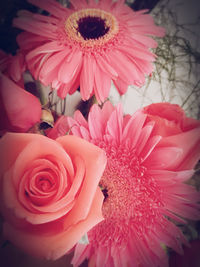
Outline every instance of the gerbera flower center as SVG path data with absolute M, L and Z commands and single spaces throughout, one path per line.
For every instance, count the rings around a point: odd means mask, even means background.
M 88 17 L 81 18 L 78 22 L 78 31 L 82 36 L 85 40 L 90 39 L 97 39 L 102 36 L 103 36 L 109 31 L 109 27 L 106 26 L 105 20 L 102 19 L 98 17 L 92 17 L 88 16 Z
M 105 150 L 108 160 L 106 168 L 100 182 L 100 186 L 105 198 L 102 211 L 105 219 L 104 221 L 96 226 L 94 230 L 90 231 L 89 237 L 93 240 L 97 240 L 97 247 L 100 242 L 103 246 L 107 242 L 114 242 L 124 246 L 129 235 L 130 228 L 152 223 L 159 217 L 160 219 L 160 214 L 159 210 L 162 205 L 161 200 L 162 191 L 161 190 L 153 177 L 149 176 L 147 170 L 142 164 L 140 158 L 138 157 L 133 149 L 129 149 L 127 145 L 125 144 L 116 147 L 103 142 L 98 143 L 94 142 L 100 147 Z M 140 226 L 137 230 L 139 232 L 143 230 Z M 116 232 L 117 234 L 117 240 L 116 237 Z
M 118 23 L 116 19 L 112 14 L 102 10 L 98 9 L 83 9 L 78 11 L 71 14 L 68 18 L 65 23 L 65 29 L 68 36 L 72 40 L 80 43 L 84 46 L 92 46 L 90 47 L 101 45 L 107 42 L 115 36 L 118 32 Z

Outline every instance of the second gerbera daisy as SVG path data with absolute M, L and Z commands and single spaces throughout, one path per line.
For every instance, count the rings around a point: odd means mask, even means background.
M 182 218 L 199 219 L 199 203 L 200 196 L 191 185 L 183 183 L 192 176 L 194 167 L 200 156 L 200 122 L 186 117 L 183 111 L 179 106 L 165 103 L 151 105 L 137 112 L 132 116 L 123 116 L 121 105 L 114 107 L 107 101 L 101 109 L 95 104 L 89 113 L 88 122 L 84 119 L 80 112 L 76 111 L 73 119 L 69 117 L 61 117 L 50 134 L 52 138 L 65 134 L 70 129 L 71 133 L 87 140 L 99 146 L 107 153 L 107 165 L 100 182 L 105 198 L 103 206 L 103 215 L 105 220 L 88 232 L 89 245 L 77 244 L 73 261 L 74 266 L 79 266 L 84 259 L 89 259 L 89 266 L 102 267 L 164 267 L 168 266 L 168 259 L 162 245 L 167 245 L 178 252 L 182 252 L 181 244 L 187 242 L 175 222 L 183 224 L 187 222 Z
M 145 80 L 145 74 L 150 74 L 153 69 L 152 63 L 155 59 L 155 55 L 149 51 L 149 48 L 154 48 L 157 44 L 149 35 L 163 36 L 164 32 L 162 28 L 155 26 L 152 18 L 149 14 L 145 14 L 146 10 L 137 12 L 132 11 L 128 6 L 124 5 L 124 1 L 103 0 L 99 1 L 87 1 L 71 0 L 71 8 L 66 8 L 62 6 L 54 0 L 27 0 L 31 3 L 49 12 L 50 16 L 39 15 L 26 12 L 22 12 L 20 17 L 14 20 L 14 25 L 28 32 L 24 34 L 18 39 L 21 49 L 26 51 L 27 55 L 26 59 L 29 67 L 34 76 L 46 85 L 50 84 L 54 89 L 58 90 L 58 94 L 62 99 L 69 93 L 73 93 L 80 86 L 80 91 L 83 100 L 88 100 L 94 93 L 99 103 L 103 101 L 108 97 L 112 79 L 120 94 L 124 94 L 129 84 L 140 86 L 144 84 Z

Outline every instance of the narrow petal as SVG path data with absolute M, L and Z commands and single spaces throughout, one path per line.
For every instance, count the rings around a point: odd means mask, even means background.
M 13 24 L 14 26 L 29 32 L 45 37 L 52 39 L 52 38 L 56 38 L 56 31 L 57 27 L 53 25 L 49 25 L 43 22 L 35 21 L 34 21 L 30 18 L 24 17 L 20 17 L 22 18 L 16 18 L 13 20 Z
M 78 50 L 75 50 L 71 52 L 70 58 L 66 58 L 64 62 L 62 64 L 58 73 L 58 80 L 64 83 L 69 83 L 76 75 L 76 78 L 79 73 L 80 67 L 82 64 L 82 52 Z
M 110 91 L 111 85 L 111 80 L 109 76 L 99 68 L 99 66 L 96 67 L 95 78 L 95 89 L 94 87 L 95 94 L 97 98 L 97 101 L 101 103 L 102 102 L 108 97 Z
M 118 142 L 119 144 L 122 139 L 122 125 L 123 121 L 122 106 L 119 104 L 115 110 L 112 113 L 107 123 L 106 132 L 107 133 L 112 136 L 114 140 L 116 140 L 117 144 Z
M 80 78 L 80 89 L 81 95 L 83 100 L 88 100 L 90 97 L 94 87 L 94 75 L 96 68 L 96 64 L 94 59 L 93 56 L 85 54 L 83 57 L 83 64 L 81 73 Z
M 160 141 L 161 140 L 161 136 L 154 136 L 150 138 L 147 143 L 143 150 L 141 151 L 140 156 L 142 159 L 142 161 L 145 161 L 151 154 L 154 149 Z
M 146 118 L 147 117 L 142 115 L 144 114 L 138 112 L 131 117 L 123 131 L 123 136 L 122 138 L 126 141 L 127 137 L 128 138 L 131 140 L 133 140 L 131 143 L 132 148 L 134 148 L 137 143 L 138 140 Z

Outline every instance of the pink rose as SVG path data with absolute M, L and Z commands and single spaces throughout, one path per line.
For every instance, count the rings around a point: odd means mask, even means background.
M 200 129 L 200 121 L 187 117 L 181 107 L 175 104 L 165 103 L 156 103 L 145 107 L 142 110 L 147 116 L 146 124 L 152 123 L 154 126 L 152 133 L 152 135 L 159 135 L 163 137 L 159 143 L 157 147 L 158 152 L 153 152 L 155 155 L 155 162 L 150 164 L 156 164 L 156 157 L 163 157 L 163 164 L 171 165 L 171 169 L 182 170 L 193 169 L 198 161 L 199 160 L 200 142 L 200 137 L 199 133 Z M 163 155 L 159 152 L 164 146 L 171 146 L 171 149 L 167 151 L 167 149 Z M 176 157 L 174 157 L 175 152 L 179 150 Z
M 192 118 L 186 117 L 184 111 L 180 106 L 176 104 L 172 104 L 165 102 L 161 103 L 158 103 L 152 104 L 143 108 L 143 112 L 147 114 L 148 116 L 147 122 L 148 121 L 154 121 L 155 123 L 154 129 L 154 133 L 163 136 L 167 136 L 176 134 L 190 130 L 196 127 L 200 126 L 200 121 L 198 121 Z
M 4 218 L 4 222 L 3 231 L 6 238 L 31 255 L 55 260 L 68 252 L 81 238 L 84 234 L 103 219 L 101 209 L 103 199 L 103 195 L 98 187 L 98 184 L 106 164 L 106 157 L 103 151 L 99 148 L 77 137 L 68 135 L 54 140 L 41 135 L 34 134 L 12 133 L 6 133 L 0 141 L 0 160 L 1 164 L 0 173 L 1 190 L 0 195 L 1 211 Z

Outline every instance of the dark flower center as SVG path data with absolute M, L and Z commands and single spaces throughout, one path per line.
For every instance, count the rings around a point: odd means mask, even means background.
M 85 40 L 90 39 L 98 39 L 98 38 L 103 36 L 109 31 L 109 27 L 107 26 L 106 25 L 105 20 L 99 17 L 96 17 L 89 16 L 81 18 L 80 18 L 78 22 L 78 31 Z

